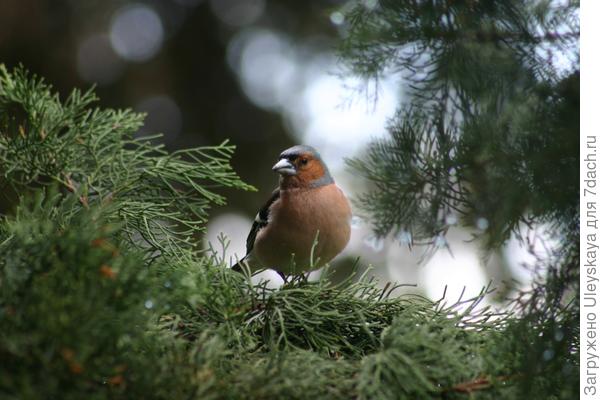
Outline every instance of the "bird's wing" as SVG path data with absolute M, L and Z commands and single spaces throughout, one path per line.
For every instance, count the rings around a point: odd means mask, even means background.
M 257 235 L 260 230 L 268 224 L 268 218 L 270 213 L 270 209 L 273 203 L 278 200 L 280 196 L 280 192 L 279 187 L 273 191 L 271 196 L 265 204 L 259 211 L 256 216 L 249 234 L 247 238 L 246 244 L 247 256 L 253 248 L 255 241 Z

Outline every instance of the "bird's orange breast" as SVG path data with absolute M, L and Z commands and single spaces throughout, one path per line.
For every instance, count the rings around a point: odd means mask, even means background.
M 254 248 L 255 254 L 262 267 L 269 268 L 274 268 L 284 273 L 294 273 L 318 268 L 331 260 L 344 249 L 350 239 L 350 229 L 351 209 L 347 199 L 339 187 L 333 183 L 319 188 L 282 190 L 280 198 L 272 205 L 268 224 L 265 228 L 258 232 Z

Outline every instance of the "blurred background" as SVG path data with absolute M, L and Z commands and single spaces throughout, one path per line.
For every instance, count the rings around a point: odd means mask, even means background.
M 339 9 L 347 3 L 342 0 L 170 0 L 141 1 L 3 0 L 0 15 L 0 61 L 10 68 L 20 63 L 52 84 L 63 97 L 75 87 L 86 89 L 95 84 L 101 107 L 130 108 L 149 114 L 139 135 L 161 132 L 167 149 L 217 144 L 229 139 L 237 148 L 232 164 L 243 180 L 257 187 L 258 192 L 227 192 L 228 206 L 213 210 L 205 241 L 220 249 L 217 237 L 223 232 L 231 241 L 225 255 L 233 260 L 245 255 L 245 240 L 255 214 L 277 184 L 277 178 L 270 168 L 281 151 L 295 144 L 309 144 L 320 150 L 337 182 L 351 198 L 365 188 L 345 167 L 344 158 L 360 155 L 371 139 L 385 136 L 386 119 L 392 116 L 403 95 L 402 82 L 392 74 L 375 87 L 348 76 L 334 54 L 337 40 L 345 34 L 345 20 Z M 407 247 L 411 240 L 408 231 L 381 241 L 370 235 L 368 223 L 357 209 L 349 247 L 332 263 L 339 280 L 357 260 L 361 270 L 374 266 L 368 273 L 379 278 L 382 286 L 389 281 L 418 285 L 405 289 L 439 299 L 447 284 L 450 300 L 456 299 L 465 286 L 467 294 L 476 294 L 491 280 L 500 293 L 529 285 L 532 276 L 523 265 L 545 249 L 538 235 L 533 235 L 527 248 L 521 248 L 514 239 L 498 254 L 482 254 L 471 232 L 457 228 L 439 243 L 433 243 L 437 250 L 432 256 L 429 249 Z M 266 271 L 262 276 L 279 285 L 281 278 Z M 475 224 L 481 231 L 486 229 L 487 221 L 483 218 Z M 377 0 L 364 0 L 365 4 L 375 6 Z

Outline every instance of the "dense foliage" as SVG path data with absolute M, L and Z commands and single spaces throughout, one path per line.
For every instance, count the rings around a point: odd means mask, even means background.
M 379 236 L 396 235 L 401 243 L 420 243 L 437 248 L 447 246 L 444 236 L 452 229 L 470 229 L 486 252 L 498 250 L 512 237 L 518 239 L 523 247 L 531 249 L 536 261 L 527 267 L 537 276 L 532 289 L 517 295 L 513 303 L 521 319 L 511 322 L 510 331 L 519 336 L 538 332 L 539 336 L 516 345 L 508 353 L 522 355 L 515 359 L 523 376 L 520 397 L 559 398 L 576 397 L 576 381 L 565 377 L 577 363 L 579 314 L 579 67 L 579 5 L 577 1 L 381 1 L 376 5 L 366 3 L 352 7 L 348 12 L 349 28 L 339 53 L 354 72 L 368 80 L 377 81 L 383 75 L 396 74 L 406 82 L 405 99 L 388 125 L 389 137 L 373 143 L 364 155 L 349 161 L 351 168 L 366 179 L 371 187 L 357 202 Z M 549 337 L 568 338 L 569 345 L 557 350 Z M 538 374 L 547 375 L 543 386 L 531 385 L 531 379 Z M 573 363 L 557 361 L 543 363 L 559 356 Z M 536 246 L 546 248 L 545 252 L 535 251 Z
M 376 8 L 358 5 L 349 12 L 350 30 L 342 51 L 360 72 L 375 75 L 402 59 L 399 46 L 434 48 L 449 59 L 439 65 L 434 52 L 427 56 L 432 75 L 414 106 L 404 107 L 390 124 L 390 140 L 375 144 L 365 158 L 352 163 L 377 185 L 372 198 L 362 203 L 382 236 L 396 229 L 410 230 L 416 239 L 425 240 L 446 231 L 440 223 L 449 211 L 464 214 L 463 223 L 482 216 L 489 222 L 488 246 L 498 245 L 524 221 L 546 221 L 562 239 L 563 246 L 538 264 L 539 282 L 515 301 L 514 311 L 503 315 L 478 306 L 489 290 L 453 305 L 412 295 L 395 296 L 393 284 L 380 290 L 374 282 L 355 276 L 334 285 L 326 277 L 315 283 L 298 277 L 277 290 L 228 269 L 223 254 L 198 250 L 196 235 L 203 231 L 209 206 L 223 204 L 218 188 L 252 189 L 238 179 L 228 163 L 234 147 L 227 145 L 168 153 L 147 139 L 133 137 L 143 118 L 134 112 L 93 109 L 94 94 L 75 92 L 62 102 L 46 83 L 20 69 L 0 71 L 0 186 L 15 207 L 4 211 L 0 223 L 0 398 L 112 398 L 265 398 L 454 399 L 577 398 L 578 388 L 578 307 L 575 296 L 578 250 L 572 226 L 576 213 L 567 180 L 560 191 L 554 186 L 576 170 L 569 155 L 573 145 L 571 114 L 574 73 L 554 81 L 543 70 L 524 75 L 521 89 L 502 80 L 511 68 L 518 77 L 528 63 L 513 65 L 511 44 L 497 45 L 495 35 L 485 37 L 491 48 L 476 48 L 479 26 L 512 17 L 511 8 L 490 6 L 502 2 L 381 2 Z M 498 68 L 494 96 L 506 86 L 506 100 L 500 102 L 477 83 L 490 73 L 473 67 L 471 85 L 459 86 L 449 79 L 461 71 L 460 52 L 470 67 L 476 59 L 483 69 L 490 58 L 504 61 L 508 69 Z M 450 22 L 467 23 L 438 41 L 434 25 L 444 4 Z M 463 96 L 489 96 L 490 105 L 478 97 L 469 116 L 449 99 Z M 560 173 L 547 173 L 547 157 L 566 166 Z M 437 82 L 448 82 L 442 96 L 426 94 Z M 543 17 L 542 8 L 526 11 Z M 455 41 L 462 42 L 450 52 L 445 50 Z M 507 29 L 525 25 L 498 23 Z M 522 110 L 515 99 L 528 99 Z

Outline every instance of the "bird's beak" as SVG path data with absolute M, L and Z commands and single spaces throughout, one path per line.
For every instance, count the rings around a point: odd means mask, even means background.
M 282 175 L 296 175 L 297 172 L 294 166 L 288 159 L 284 158 L 280 160 L 272 167 L 273 171 L 274 171 Z

